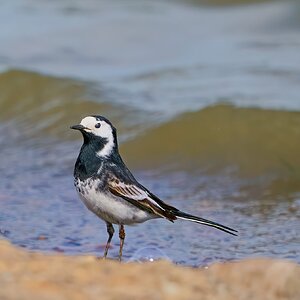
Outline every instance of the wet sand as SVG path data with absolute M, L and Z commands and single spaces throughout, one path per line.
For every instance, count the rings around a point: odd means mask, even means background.
M 25 300 L 72 299 L 76 300 L 83 299 L 122 299 L 126 300 L 143 299 L 147 300 L 170 299 L 191 300 L 195 299 L 212 300 L 252 299 L 277 300 L 295 300 L 300 298 L 300 267 L 296 264 L 282 260 L 255 259 L 221 264 L 215 264 L 205 269 L 201 268 L 195 269 L 177 266 L 165 261 L 160 261 L 152 263 L 119 263 L 115 261 L 109 261 L 98 260 L 90 256 L 71 256 L 34 254 L 15 248 L 5 241 L 0 241 L 0 299 L 11 300 L 20 299 Z

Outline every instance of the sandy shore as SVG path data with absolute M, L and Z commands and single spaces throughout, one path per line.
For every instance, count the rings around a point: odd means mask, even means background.
M 0 241 L 0 300 L 13 299 L 48 300 L 73 299 L 120 299 L 124 300 L 145 299 L 179 299 L 183 300 L 204 299 L 300 299 L 300 266 L 294 263 L 282 260 L 256 259 L 212 265 L 207 269 L 194 269 L 175 265 L 163 261 L 152 263 L 119 263 L 111 260 L 103 261 L 90 256 L 78 256 L 46 255 L 38 253 L 31 253 L 15 247 L 5 241 Z

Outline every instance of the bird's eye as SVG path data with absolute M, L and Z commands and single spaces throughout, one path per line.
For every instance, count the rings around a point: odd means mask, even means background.
M 100 128 L 101 124 L 100 123 L 96 123 L 98 124 L 95 124 L 95 128 Z

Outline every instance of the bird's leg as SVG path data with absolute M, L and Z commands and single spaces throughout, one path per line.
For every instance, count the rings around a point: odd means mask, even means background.
M 105 259 L 108 253 L 108 250 L 110 246 L 110 243 L 112 239 L 114 232 L 114 228 L 112 224 L 108 222 L 106 222 L 107 228 L 107 232 L 109 236 L 107 241 L 105 249 L 104 256 L 103 258 Z
M 122 259 L 122 251 L 124 243 L 125 238 L 125 234 L 124 225 L 119 225 L 119 234 L 120 242 L 119 257 L 119 261 L 123 260 Z

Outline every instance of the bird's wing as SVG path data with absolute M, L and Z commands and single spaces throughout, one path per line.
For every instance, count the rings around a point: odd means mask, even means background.
M 172 222 L 177 219 L 175 215 L 172 210 L 176 210 L 176 209 L 164 203 L 164 202 L 154 195 L 141 185 L 138 186 L 132 183 L 125 183 L 116 178 L 112 177 L 108 182 L 109 190 L 113 195 L 123 198 L 135 206 L 161 217 L 166 218 Z
M 140 209 L 148 211 L 148 212 L 167 219 L 173 222 L 173 221 L 177 219 L 182 219 L 213 227 L 233 235 L 238 235 L 236 230 L 218 223 L 199 217 L 188 214 L 181 211 L 167 204 L 161 200 L 144 187 L 137 182 L 135 184 L 132 180 L 129 184 L 121 181 L 115 177 L 112 177 L 108 182 L 109 189 L 112 194 L 116 196 L 121 197 Z

